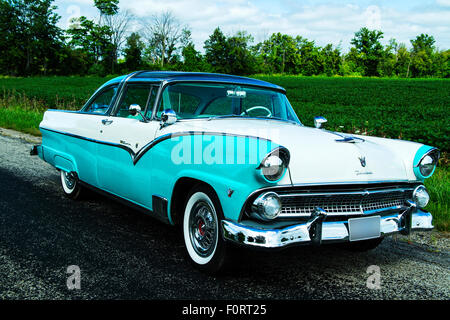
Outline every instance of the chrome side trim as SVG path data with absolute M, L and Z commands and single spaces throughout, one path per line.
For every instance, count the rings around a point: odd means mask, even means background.
M 158 144 L 164 141 L 172 138 L 184 136 L 199 135 L 206 135 L 239 137 L 251 138 L 260 140 L 271 141 L 271 140 L 254 136 L 236 134 L 232 134 L 220 132 L 192 131 L 170 133 L 160 136 L 151 141 L 142 147 L 138 152 L 134 152 L 131 148 L 125 145 L 106 141 L 98 140 L 74 134 L 46 128 L 40 126 L 39 129 L 51 132 L 68 136 L 79 139 L 100 144 L 107 145 L 120 148 L 128 152 L 130 155 L 134 165 L 139 161 L 144 154 Z

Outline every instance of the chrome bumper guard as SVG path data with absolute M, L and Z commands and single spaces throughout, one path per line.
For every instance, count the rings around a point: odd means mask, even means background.
M 305 223 L 293 225 L 279 229 L 268 229 L 245 225 L 226 220 L 222 221 L 223 235 L 225 239 L 239 244 L 265 248 L 279 248 L 294 244 L 306 244 L 319 245 L 323 242 L 349 242 L 348 220 L 342 221 L 326 221 L 326 212 L 320 208 L 316 208 L 310 219 Z M 397 233 L 408 234 L 412 231 L 421 230 L 431 230 L 434 228 L 432 224 L 432 215 L 417 208 L 414 202 L 407 200 L 407 207 L 398 214 L 383 216 L 380 219 L 380 231 L 382 237 L 388 235 Z

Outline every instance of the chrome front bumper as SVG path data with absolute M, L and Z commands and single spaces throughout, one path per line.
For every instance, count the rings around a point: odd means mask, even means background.
M 348 220 L 342 221 L 326 221 L 326 213 L 318 211 L 317 214 L 312 216 L 309 221 L 302 223 L 280 228 L 268 228 L 264 225 L 247 224 L 243 223 L 241 224 L 226 220 L 222 221 L 223 235 L 225 239 L 239 244 L 265 248 L 279 248 L 294 244 L 311 244 L 318 245 L 324 242 L 345 242 L 349 241 Z M 408 234 L 412 231 L 421 230 L 431 230 L 434 228 L 432 224 L 432 215 L 413 206 L 395 214 L 381 216 L 380 221 L 380 227 L 381 237 L 388 235 L 397 233 Z

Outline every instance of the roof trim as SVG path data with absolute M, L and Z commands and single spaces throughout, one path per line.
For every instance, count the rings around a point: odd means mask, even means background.
M 141 71 L 134 72 L 126 76 L 119 77 L 109 81 L 119 81 L 125 78 L 127 83 L 129 80 L 130 82 L 146 80 L 155 81 L 165 81 L 169 83 L 174 82 L 188 82 L 192 81 L 203 82 L 228 83 L 247 85 L 251 86 L 251 85 L 275 90 L 286 93 L 286 90 L 280 86 L 264 81 L 246 77 L 232 75 L 213 73 L 191 72 L 163 71 Z

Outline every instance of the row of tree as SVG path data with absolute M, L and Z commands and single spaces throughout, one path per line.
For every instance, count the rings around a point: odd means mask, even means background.
M 252 36 L 244 31 L 227 36 L 217 27 L 204 44 L 204 54 L 196 50 L 188 27 L 184 26 L 169 12 L 153 16 L 151 20 L 138 20 L 131 12 L 119 10 L 119 0 L 93 0 L 99 12 L 97 21 L 90 20 L 83 16 L 72 20 L 66 31 L 56 26 L 60 18 L 56 13 L 52 0 L 0 0 L 0 74 L 27 76 L 31 75 L 114 74 L 140 69 L 157 70 L 155 69 L 216 72 L 243 75 L 258 73 L 280 73 L 310 75 L 346 75 L 416 77 L 450 77 L 449 50 L 441 51 L 436 48 L 434 38 L 423 33 L 412 40 L 410 49 L 392 39 L 384 47 L 380 41 L 384 38 L 381 31 L 361 28 L 350 42 L 352 46 L 347 54 L 341 48 L 329 44 L 322 47 L 303 37 L 274 33 L 268 39 L 255 44 Z M 129 32 L 132 26 L 139 31 Z

